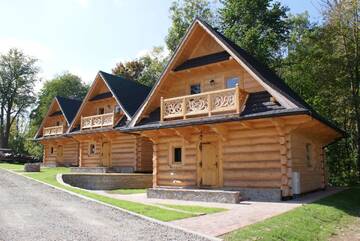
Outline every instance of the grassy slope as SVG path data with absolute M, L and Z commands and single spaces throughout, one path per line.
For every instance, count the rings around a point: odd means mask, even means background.
M 360 187 L 350 189 L 326 198 L 320 200 L 314 203 L 302 206 L 286 213 L 266 220 L 261 222 L 230 233 L 224 236 L 225 240 L 283 240 L 302 240 L 306 241 L 317 240 L 325 240 L 335 232 L 336 228 L 346 225 L 353 221 L 355 217 L 360 215 Z
M 56 174 L 61 173 L 65 173 L 69 172 L 69 168 L 56 167 L 58 168 L 43 168 L 41 172 L 37 173 L 24 173 L 24 175 L 31 177 L 38 180 L 69 191 L 91 198 L 101 201 L 105 203 L 113 205 L 140 214 L 156 219 L 163 221 L 170 221 L 196 216 L 196 214 L 192 214 L 179 212 L 171 210 L 164 209 L 157 207 L 134 202 L 126 201 L 107 197 L 83 190 L 62 185 L 56 181 Z M 17 171 L 23 170 L 23 165 L 0 163 L 0 168 L 2 168 Z

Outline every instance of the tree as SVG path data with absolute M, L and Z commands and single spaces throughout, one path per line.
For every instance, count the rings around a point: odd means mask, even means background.
M 11 126 L 20 115 L 25 112 L 27 107 L 31 106 L 35 102 L 34 91 L 34 85 L 38 78 L 37 76 L 39 69 L 36 65 L 37 60 L 26 55 L 21 51 L 17 49 L 10 49 L 8 53 L 0 56 L 0 147 L 6 148 L 9 147 L 9 139 Z
M 195 18 L 198 17 L 212 24 L 215 22 L 214 17 L 215 16 L 212 10 L 212 7 L 209 1 L 205 0 L 178 0 L 173 2 L 170 8 L 170 16 L 172 24 L 168 31 L 168 34 L 166 38 L 166 44 L 168 49 L 173 53 L 180 42 L 183 37 L 186 31 Z
M 54 79 L 46 81 L 43 86 L 39 92 L 36 108 L 32 111 L 31 118 L 31 123 L 36 126 L 40 125 L 42 120 L 47 112 L 50 105 L 55 96 L 60 96 L 69 98 L 80 99 L 84 98 L 89 88 L 89 85 L 83 83 L 80 77 L 77 76 L 68 72 L 65 72 L 56 76 Z
M 281 5 L 280 2 L 269 0 L 221 0 L 222 6 L 219 10 L 219 19 L 220 27 L 225 36 L 226 36 L 253 55 L 257 57 L 260 61 L 273 67 L 278 66 L 277 62 L 282 56 L 282 48 L 287 40 L 289 29 L 287 21 L 286 22 L 287 16 L 288 8 Z
M 154 47 L 150 52 L 139 58 L 126 62 L 122 63 L 122 62 L 118 63 L 114 69 L 112 69 L 112 73 L 138 82 L 147 86 L 152 86 L 159 77 L 163 70 L 167 59 L 167 55 L 164 51 L 163 47 Z
M 350 144 L 354 147 L 357 167 L 357 173 L 360 183 L 360 0 L 326 0 L 325 3 L 324 13 L 325 19 L 325 26 L 331 45 L 333 46 L 334 56 L 338 61 L 336 67 L 337 74 L 336 77 L 345 91 L 343 98 L 345 99 L 348 105 L 348 111 L 347 115 L 351 129 L 348 129 L 351 140 Z
M 125 78 L 133 80 L 138 80 L 141 75 L 142 71 L 143 71 L 145 66 L 144 65 L 142 62 L 136 59 L 123 63 L 121 62 L 117 64 L 116 65 L 114 69 L 112 69 L 112 73 L 116 75 L 122 76 Z

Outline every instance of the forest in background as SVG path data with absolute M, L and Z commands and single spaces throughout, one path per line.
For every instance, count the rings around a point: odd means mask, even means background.
M 280 75 L 291 87 L 321 114 L 333 122 L 347 133 L 346 137 L 327 147 L 326 151 L 330 182 L 334 185 L 352 185 L 360 182 L 360 100 L 359 96 L 360 80 L 360 59 L 359 55 L 360 39 L 360 0 L 318 0 L 322 17 L 321 22 L 312 22 L 307 12 L 295 15 L 290 14 L 289 8 L 274 0 L 222 0 L 218 1 L 200 0 L 175 0 L 169 10 L 171 22 L 164 46 L 156 46 L 146 55 L 126 62 L 114 63 L 113 74 L 121 75 L 138 82 L 150 86 L 158 79 L 166 63 L 195 17 L 205 20 Z M 16 49 L 11 49 L 0 57 L 0 148 L 10 148 L 17 152 L 31 155 L 41 158 L 43 147 L 32 140 L 53 98 L 59 96 L 82 99 L 89 88 L 79 77 L 71 73 L 63 73 L 46 82 L 38 93 L 34 93 L 34 86 L 38 79 L 39 68 L 37 60 Z

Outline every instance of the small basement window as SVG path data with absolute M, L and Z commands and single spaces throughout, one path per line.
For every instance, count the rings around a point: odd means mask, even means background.
M 312 145 L 309 143 L 307 143 L 306 146 L 306 163 L 308 167 L 312 167 Z
M 201 85 L 199 84 L 194 84 L 190 86 L 190 93 L 191 95 L 196 94 L 202 93 L 201 92 Z
M 89 144 L 89 155 L 94 155 L 96 152 L 96 145 L 94 143 L 90 143 L 92 144 Z
M 238 77 L 233 77 L 226 80 L 226 88 L 232 88 L 236 87 L 236 84 L 240 84 L 240 78 Z
M 173 162 L 176 163 L 182 163 L 182 148 L 180 147 L 174 147 L 173 152 Z

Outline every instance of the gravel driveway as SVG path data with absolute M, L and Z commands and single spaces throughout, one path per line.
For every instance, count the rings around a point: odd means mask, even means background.
M 85 240 L 87 241 L 94 240 L 98 241 L 103 240 L 154 240 L 158 241 L 167 240 L 205 240 L 207 239 L 157 223 L 152 222 L 116 209 L 100 204 L 80 198 L 18 175 L 0 169 L 0 240 L 9 241 L 15 240 L 20 241 L 24 240 L 29 241 L 52 240 L 56 241 L 65 240 Z

